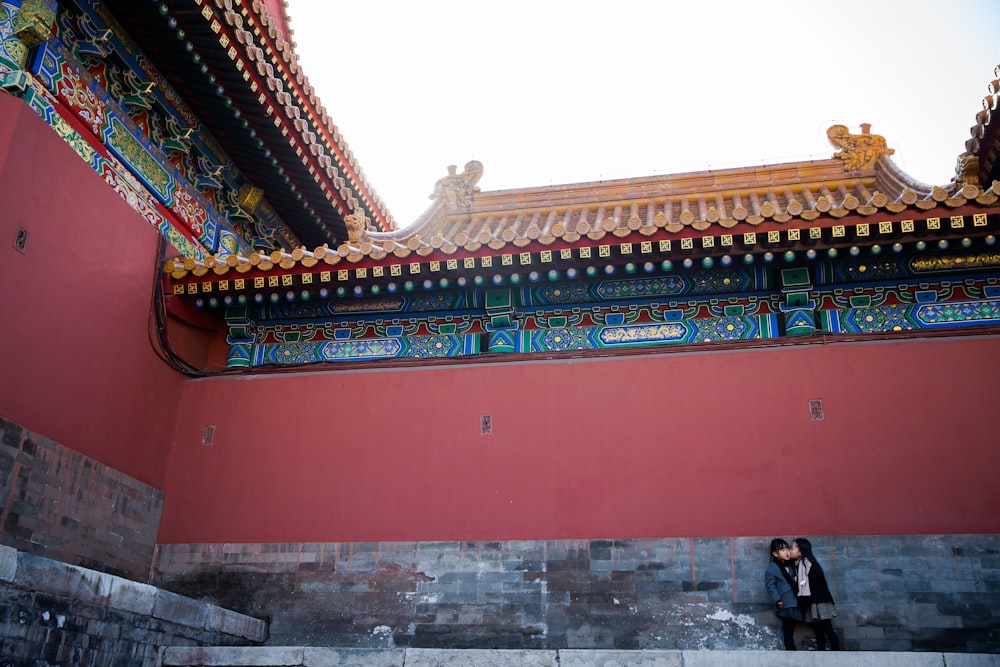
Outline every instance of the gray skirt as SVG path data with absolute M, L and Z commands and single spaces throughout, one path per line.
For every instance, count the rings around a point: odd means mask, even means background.
M 804 615 L 807 622 L 812 622 L 830 619 L 837 615 L 834 603 L 812 603 L 807 608 Z

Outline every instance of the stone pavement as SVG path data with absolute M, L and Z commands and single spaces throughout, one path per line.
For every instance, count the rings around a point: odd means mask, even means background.
M 571 649 L 549 650 L 429 649 L 363 649 L 296 647 L 214 647 L 202 648 L 174 647 L 163 650 L 161 665 L 172 667 L 282 667 L 291 666 L 314 667 L 800 667 L 804 665 L 820 665 L 824 667 L 1000 667 L 1000 654 L 913 653 L 891 652 L 851 652 L 724 651 L 720 650 L 680 651 L 659 650 L 635 651 Z

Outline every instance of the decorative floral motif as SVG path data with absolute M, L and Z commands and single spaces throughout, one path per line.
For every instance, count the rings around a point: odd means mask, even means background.
M 857 332 L 866 333 L 913 330 L 914 326 L 907 318 L 908 305 L 895 305 L 853 309 L 848 311 L 846 319 L 849 326 Z
M 892 279 L 902 277 L 903 273 L 896 260 L 876 260 L 870 259 L 853 260 L 845 265 L 844 271 L 850 281 L 868 281 Z
M 606 281 L 598 284 L 597 291 L 599 298 L 606 299 L 639 298 L 650 296 L 669 295 L 676 295 L 683 292 L 685 285 L 684 281 L 679 277 L 674 275 L 668 275 L 660 277 L 628 280 Z
M 589 291 L 586 284 L 576 283 L 569 284 L 549 285 L 539 289 L 535 292 L 540 304 L 554 304 L 592 301 L 593 297 Z
M 602 328 L 598 336 L 599 340 L 604 344 L 610 346 L 662 342 L 682 340 L 686 336 L 688 329 L 682 324 L 653 324 L 649 325 L 640 325 Z
M 692 339 L 696 342 L 706 342 L 742 339 L 747 331 L 747 323 L 742 317 L 723 317 L 714 319 L 691 320 L 696 329 Z
M 554 328 L 535 332 L 533 343 L 532 347 L 537 351 L 555 351 L 592 349 L 594 346 L 587 335 L 589 329 L 577 328 Z
M 983 301 L 953 302 L 927 304 L 916 307 L 915 317 L 924 324 L 929 326 L 953 323 L 974 321 L 978 323 L 1000 320 L 1000 301 L 984 300 Z
M 693 272 L 690 277 L 692 294 L 719 293 L 729 293 L 742 291 L 746 289 L 749 282 L 748 276 L 740 271 L 731 270 L 718 270 L 708 271 L 704 270 Z
M 331 342 L 326 342 L 319 347 L 320 357 L 325 361 L 332 361 L 363 358 L 369 359 L 382 358 L 389 358 L 398 356 L 402 346 L 398 339 L 382 338 L 380 339 L 366 339 Z
M 462 352 L 462 347 L 457 344 L 460 339 L 456 337 L 445 335 L 436 335 L 432 336 L 415 336 L 408 338 L 409 348 L 405 356 L 415 358 L 427 358 L 459 356 Z

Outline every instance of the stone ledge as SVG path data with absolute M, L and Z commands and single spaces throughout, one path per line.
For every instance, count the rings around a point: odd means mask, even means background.
M 0 545 L 0 581 L 9 583 L 13 582 L 17 568 L 17 557 L 18 551 L 11 547 Z
M 566 649 L 557 650 L 487 649 L 368 649 L 289 647 L 173 647 L 163 650 L 162 665 L 173 667 L 440 667 L 800 667 L 805 664 L 827 667 L 1000 667 L 1000 654 L 909 653 L 844 651 L 840 652 L 731 651 L 723 650 L 685 651 L 655 650 L 646 651 Z
M 178 625 L 230 635 L 254 642 L 263 642 L 267 636 L 267 623 L 262 620 L 168 592 L 147 584 L 57 561 L 0 545 L 0 581 L 5 586 L 81 603 L 90 604 L 157 619 Z

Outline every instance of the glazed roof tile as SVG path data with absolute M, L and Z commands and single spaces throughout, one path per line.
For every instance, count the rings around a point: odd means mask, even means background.
M 288 38 L 286 4 L 274 17 L 260 0 L 237 3 L 227 0 L 180 0 L 171 4 L 167 15 L 162 14 L 165 4 L 106 0 L 113 13 L 210 130 L 254 186 L 261 187 L 287 223 L 304 242 L 334 242 L 345 237 L 344 216 L 359 215 L 381 230 L 394 230 L 397 225 L 381 199 L 368 182 L 356 158 L 320 103 L 299 64 L 293 43 Z M 172 19 L 197 51 L 199 66 L 193 62 L 184 40 L 165 38 Z
M 976 121 L 970 131 L 971 137 L 966 143 L 966 150 L 957 160 L 955 182 L 965 182 L 970 180 L 986 183 L 1000 179 L 1000 125 L 997 121 L 997 107 L 1000 100 L 1000 64 L 994 70 L 994 79 L 987 86 L 988 93 L 982 100 L 983 109 L 976 115 Z
M 861 220 L 880 214 L 892 215 L 995 205 L 1000 195 L 1000 181 L 986 188 L 970 183 L 954 182 L 946 186 L 930 186 L 909 178 L 889 157 L 889 148 L 870 155 L 864 169 L 846 171 L 847 166 L 859 166 L 840 155 L 831 159 L 766 166 L 478 193 L 475 184 L 483 167 L 471 162 L 464 172 L 442 178 L 461 190 L 456 197 L 444 192 L 412 226 L 390 232 L 367 231 L 355 223 L 349 240 L 336 248 L 323 247 L 279 253 L 168 263 L 164 269 L 176 279 L 208 273 L 223 274 L 231 270 L 311 267 L 317 263 L 388 264 L 417 260 L 520 252 L 525 249 L 570 248 L 641 241 L 653 238 L 693 238 L 717 234 L 750 232 L 761 229 L 831 226 L 849 215 Z

